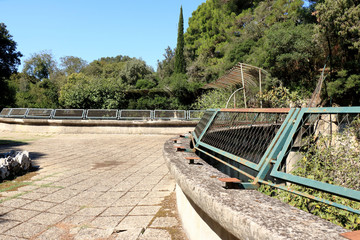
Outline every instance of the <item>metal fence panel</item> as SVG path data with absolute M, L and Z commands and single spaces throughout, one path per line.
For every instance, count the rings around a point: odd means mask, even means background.
M 194 130 L 195 137 L 198 139 L 200 138 L 201 134 L 204 130 L 205 129 L 207 124 L 212 121 L 211 119 L 216 112 L 217 111 L 209 111 L 205 112 L 200 120 L 196 126 Z
M 127 119 L 132 120 L 130 119 L 139 120 L 145 120 L 152 119 L 153 115 L 153 111 L 151 110 L 121 110 L 119 115 L 119 119 Z
M 54 110 L 52 109 L 41 109 L 31 108 L 26 115 L 26 118 L 39 118 L 50 119 L 52 116 Z
M 360 182 L 358 177 L 355 177 L 360 170 L 360 156 L 359 152 L 360 128 L 360 108 L 351 107 L 353 108 L 328 108 L 308 109 L 306 108 L 302 109 L 298 117 L 290 134 L 286 138 L 286 142 L 282 151 L 277 158 L 275 165 L 270 174 L 277 178 L 283 179 L 289 182 L 327 192 L 356 201 L 360 201 Z M 316 161 L 327 170 L 327 182 L 317 177 L 317 173 L 318 169 L 307 169 L 305 173 L 302 170 L 304 162 Z M 348 186 L 355 186 L 355 189 L 349 189 Z
M 118 110 L 114 109 L 88 109 L 86 113 L 86 118 L 89 119 L 111 119 L 116 120 L 118 116 Z
M 87 110 L 81 109 L 45 109 L 29 108 L 31 109 L 23 108 L 4 108 L 0 113 L 0 117 L 25 118 L 43 118 L 66 119 L 112 119 L 121 119 L 148 120 L 154 119 L 163 120 L 197 120 L 201 119 L 203 115 L 206 111 L 202 110 L 191 110 L 187 111 L 183 110 L 137 110 L 125 109 L 121 110 L 113 109 L 91 109 Z
M 3 108 L 1 112 L 0 113 L 0 117 L 8 117 L 9 113 L 11 112 L 11 108 Z
M 53 117 L 55 119 L 83 119 L 85 115 L 85 110 L 83 109 L 55 109 L 55 111 Z
M 155 110 L 154 113 L 154 119 L 174 119 L 185 120 L 187 115 L 185 110 Z
M 8 116 L 14 118 L 24 118 L 27 113 L 28 109 L 26 108 L 12 108 L 12 109 Z
M 206 110 L 190 110 L 188 111 L 188 115 L 187 119 L 192 120 L 200 120 L 203 116 L 205 114 Z
M 258 164 L 284 121 L 287 115 L 286 113 L 270 112 L 235 112 L 219 111 L 209 128 L 201 139 L 201 145 L 217 152 L 236 161 L 241 162 L 248 167 L 258 170 L 259 168 Z
M 360 214 L 360 210 L 344 205 L 344 200 L 332 201 L 334 195 L 353 201 L 360 202 L 360 181 L 358 177 L 360 170 L 360 107 L 344 107 L 342 108 L 308 108 L 287 110 L 275 109 L 219 109 L 214 117 L 211 112 L 206 112 L 193 132 L 192 136 L 196 143 L 194 148 L 200 153 L 204 153 L 216 161 L 215 166 L 223 165 L 222 169 L 230 176 L 237 177 L 240 173 L 247 181 L 240 184 L 245 188 L 258 188 L 258 183 L 265 184 L 349 211 Z M 306 192 L 292 188 L 291 184 L 299 185 L 308 188 L 315 189 L 328 194 L 331 198 L 322 198 L 323 194 L 312 196 Z M 308 169 L 307 165 L 312 161 L 317 164 L 316 169 Z M 321 171 L 327 170 L 326 176 L 321 175 Z M 285 185 L 277 183 L 286 183 Z

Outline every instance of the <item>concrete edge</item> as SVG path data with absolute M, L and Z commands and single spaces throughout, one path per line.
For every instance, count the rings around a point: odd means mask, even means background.
M 111 126 L 134 127 L 195 127 L 198 121 L 191 121 L 169 120 L 153 120 L 149 121 L 145 120 L 132 120 L 134 121 L 126 120 L 92 120 L 70 119 L 41 119 L 19 118 L 0 118 L 0 123 L 13 124 L 29 125 L 50 126 Z
M 73 134 L 149 134 L 166 134 L 170 135 L 179 134 L 192 130 L 197 123 L 189 121 L 133 121 L 111 120 L 70 120 L 48 119 L 28 119 L 6 118 L 0 118 L 0 131 L 4 131 L 32 133 L 50 133 Z
M 184 152 L 175 152 L 174 143 L 170 140 L 164 144 L 163 154 L 167 165 L 178 186 L 188 199 L 209 217 L 229 233 L 235 237 L 226 239 L 269 239 L 273 240 L 286 239 L 322 239 L 326 240 L 333 239 L 345 239 L 338 234 L 348 231 L 347 230 L 301 210 L 254 190 L 224 189 L 222 183 L 215 178 L 220 177 L 228 177 L 200 159 L 197 164 L 189 165 L 185 159 L 185 156 L 193 156 L 196 154 Z M 189 147 L 190 143 L 188 139 L 182 139 L 180 144 Z M 222 240 L 221 230 L 213 229 Z

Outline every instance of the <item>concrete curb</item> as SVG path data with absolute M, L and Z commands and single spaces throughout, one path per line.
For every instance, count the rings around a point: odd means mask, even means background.
M 76 120 L 44 119 L 29 119 L 7 118 L 0 118 L 0 131 L 28 132 L 31 133 L 35 132 L 44 133 L 64 133 L 75 134 L 73 133 L 81 134 L 88 133 L 119 134 L 170 134 L 168 135 L 179 134 L 192 130 L 197 123 L 196 121 L 134 121 L 112 120 Z
M 213 230 L 219 237 L 219 239 L 259 239 L 263 240 L 298 239 L 322 239 L 326 240 L 333 239 L 345 239 L 338 234 L 348 231 L 347 230 L 275 199 L 254 190 L 227 189 L 223 188 L 222 183 L 215 178 L 220 177 L 227 177 L 225 175 L 202 160 L 198 160 L 198 164 L 189 165 L 184 156 L 190 156 L 195 154 L 184 152 L 175 152 L 174 143 L 170 140 L 165 143 L 163 152 L 165 160 L 171 173 L 175 179 L 177 184 L 188 199 L 190 203 L 199 214 L 201 216 L 205 216 L 204 220 L 210 227 L 214 226 Z M 189 139 L 182 139 L 182 145 L 189 147 Z M 190 239 L 194 239 L 188 231 L 184 225 L 185 230 L 188 234 Z M 188 217 L 185 221 L 189 221 Z

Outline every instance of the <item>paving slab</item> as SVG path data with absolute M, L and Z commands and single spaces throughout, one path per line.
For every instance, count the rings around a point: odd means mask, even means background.
M 4 132 L 0 132 L 0 139 L 12 140 L 13 145 L 0 145 L 0 152 L 6 152 L 13 149 L 18 151 L 25 150 L 29 151 L 35 167 L 33 171 L 16 180 L 0 183 L 0 239 L 128 239 L 172 239 L 172 232 L 168 227 L 182 229 L 180 223 L 174 216 L 162 216 L 164 200 L 174 193 L 175 183 L 169 174 L 162 155 L 163 144 L 171 137 L 166 135 L 86 134 L 28 134 Z M 174 239 L 186 239 L 185 234 L 177 235 Z M 172 212 L 176 212 L 176 207 L 174 203 Z M 6 188 L 10 184 L 10 189 Z

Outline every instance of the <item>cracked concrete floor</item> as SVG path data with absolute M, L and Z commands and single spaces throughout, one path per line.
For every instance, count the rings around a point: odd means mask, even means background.
M 144 239 L 186 239 L 177 215 L 174 189 L 176 184 L 169 174 L 162 155 L 163 144 L 171 136 L 161 135 L 104 135 L 100 134 L 36 135 L 0 132 L 0 152 L 6 152 L 11 149 L 29 151 L 30 155 L 38 169 L 11 181 L 6 181 L 0 184 L 0 239 Z

